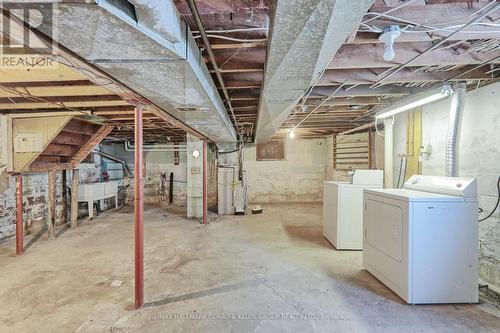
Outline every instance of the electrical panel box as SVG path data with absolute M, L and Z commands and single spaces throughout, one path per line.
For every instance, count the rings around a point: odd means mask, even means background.
M 35 152 L 40 152 L 43 150 L 42 139 L 42 135 L 39 133 L 18 133 L 14 139 L 14 152 L 20 153 Z

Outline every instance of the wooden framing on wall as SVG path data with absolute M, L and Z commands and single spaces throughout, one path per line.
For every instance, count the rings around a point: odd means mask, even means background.
M 370 169 L 370 137 L 369 132 L 360 133 L 345 135 L 339 134 L 336 138 L 334 155 L 335 163 L 335 168 L 340 170 L 363 169 Z

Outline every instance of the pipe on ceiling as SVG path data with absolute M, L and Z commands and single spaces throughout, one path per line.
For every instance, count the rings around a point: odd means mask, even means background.
M 460 136 L 460 132 L 463 115 L 463 111 L 465 102 L 466 88 L 466 84 L 461 82 L 454 85 L 453 88 L 454 94 L 453 92 L 450 108 L 450 113 L 446 145 L 446 176 L 453 177 L 458 177 L 459 173 L 459 147 L 458 145 Z
M 187 0 L 187 2 L 196 24 L 209 58 L 209 60 L 215 72 L 225 99 L 226 104 L 229 109 L 235 125 L 237 131 L 238 130 L 238 126 L 237 122 L 228 92 L 225 85 L 222 75 L 221 71 L 218 66 L 216 62 L 214 53 L 212 49 L 206 32 L 203 26 L 200 15 L 194 0 Z
M 187 145 L 185 144 L 175 144 L 171 143 L 173 144 L 162 144 L 144 145 L 143 143 L 143 151 L 149 151 L 153 152 L 156 151 L 167 152 L 182 151 L 186 151 L 187 149 Z M 132 152 L 135 150 L 135 146 L 130 143 L 129 141 L 125 141 L 124 144 L 124 150 L 128 152 Z

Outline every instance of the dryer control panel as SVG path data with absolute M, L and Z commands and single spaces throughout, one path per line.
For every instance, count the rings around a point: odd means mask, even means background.
M 450 177 L 438 176 L 416 175 L 412 175 L 404 185 L 405 190 L 406 189 L 447 195 L 458 196 L 468 199 L 477 200 L 477 182 L 475 178 Z

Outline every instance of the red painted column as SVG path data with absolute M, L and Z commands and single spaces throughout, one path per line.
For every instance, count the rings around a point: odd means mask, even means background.
M 24 249 L 23 240 L 23 233 L 24 235 L 23 229 L 24 225 L 23 224 L 23 205 L 22 198 L 23 200 L 22 179 L 22 175 L 16 175 L 16 254 L 19 255 L 23 254 Z
M 144 268 L 143 255 L 143 175 L 143 112 L 142 107 L 138 106 L 135 110 L 135 138 L 134 142 L 135 148 L 134 188 L 134 215 L 135 219 L 134 223 L 135 239 L 135 308 L 137 309 L 142 307 L 144 303 L 144 276 L 143 272 Z
M 203 176 L 202 185 L 203 187 L 202 192 L 203 218 L 201 223 L 206 224 L 207 220 L 207 142 L 203 140 L 203 162 L 202 160 L 203 165 L 202 178 Z

